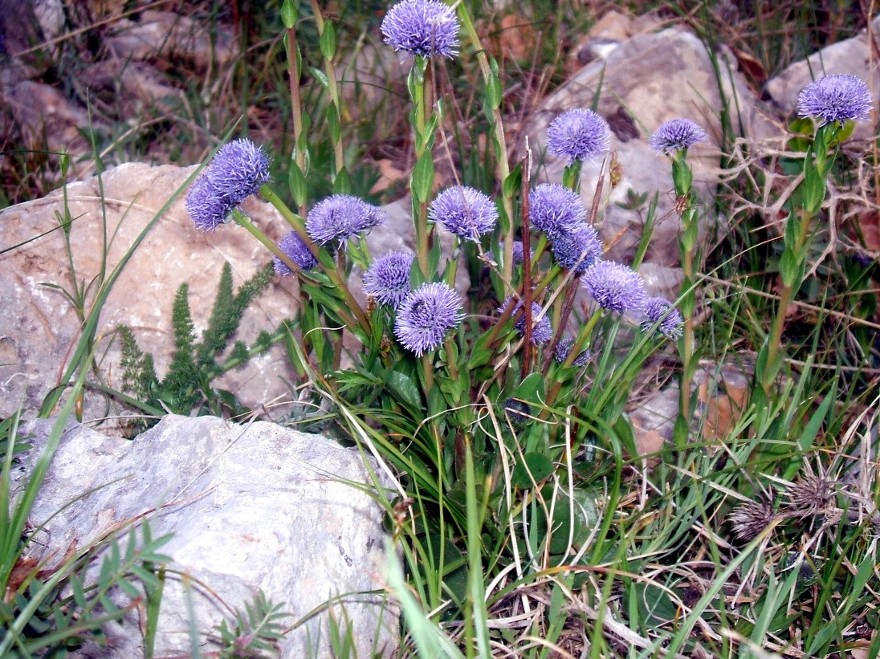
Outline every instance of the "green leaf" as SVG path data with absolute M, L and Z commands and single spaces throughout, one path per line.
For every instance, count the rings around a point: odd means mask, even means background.
M 522 460 L 517 463 L 512 473 L 511 480 L 513 485 L 524 489 L 534 487 L 554 472 L 554 467 L 551 461 L 541 453 L 533 452 L 524 455 Z
M 281 7 L 281 15 L 283 23 L 286 29 L 292 29 L 297 21 L 297 3 L 291 0 L 284 0 Z
M 330 103 L 327 108 L 326 113 L 327 125 L 330 138 L 333 143 L 338 143 L 341 137 L 341 127 L 339 113 L 335 104 Z
M 315 67 L 309 67 L 309 72 L 318 82 L 324 89 L 329 91 L 329 80 L 325 73 L 319 69 Z
M 294 202 L 297 206 L 304 206 L 308 200 L 308 188 L 305 176 L 295 161 L 291 160 L 288 176 L 288 183 Z
M 422 408 L 422 400 L 420 392 L 413 377 L 403 372 L 400 364 L 395 370 L 390 373 L 387 383 L 392 392 L 396 394 L 399 399 L 407 405 L 418 410 Z
M 432 191 L 434 180 L 434 170 L 433 157 L 431 152 L 428 149 L 418 160 L 413 170 L 411 184 L 412 194 L 416 201 L 421 202 L 427 202 Z
M 522 165 L 518 164 L 508 175 L 503 182 L 502 190 L 504 198 L 509 198 L 515 196 L 518 192 L 522 184 Z
M 331 22 L 325 22 L 323 31 L 320 37 L 320 49 L 322 54 L 325 59 L 332 60 L 335 55 L 337 43 L 336 40 L 335 28 Z

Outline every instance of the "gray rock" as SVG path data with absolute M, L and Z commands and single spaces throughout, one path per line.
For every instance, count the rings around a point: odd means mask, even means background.
M 653 152 L 648 145 L 648 137 L 665 121 L 678 117 L 693 119 L 707 130 L 709 141 L 691 148 L 688 159 L 694 171 L 694 189 L 706 209 L 701 224 L 701 238 L 706 241 L 719 228 L 709 209 L 720 176 L 719 155 L 721 93 L 706 48 L 696 36 L 683 30 L 669 29 L 656 33 L 637 34 L 610 51 L 606 59 L 595 60 L 575 74 L 572 79 L 548 98 L 527 130 L 535 156 L 544 155 L 547 125 L 559 112 L 576 107 L 591 107 L 595 96 L 599 96 L 597 111 L 608 120 L 613 132 L 611 148 L 616 152 L 622 175 L 620 183 L 612 189 L 607 171 L 604 176 L 597 225 L 609 249 L 608 258 L 629 262 L 643 230 L 645 214 L 617 206 L 626 202 L 629 191 L 651 195 L 659 191 L 659 203 L 654 235 L 645 261 L 667 266 L 678 264 L 679 219 L 675 211 L 670 160 Z M 735 71 L 737 65 L 725 66 L 726 54 L 719 54 L 724 75 L 721 85 L 727 98 L 737 97 L 732 121 L 735 126 L 742 122 L 748 135 L 760 135 L 769 130 L 767 122 L 743 79 Z M 599 178 L 601 163 L 586 163 L 582 170 L 581 189 L 585 203 L 590 209 Z M 560 181 L 565 162 L 546 153 L 543 176 L 554 182 Z
M 775 103 L 786 113 L 795 114 L 798 95 L 812 81 L 825 75 L 838 74 L 847 74 L 856 76 L 865 81 L 873 94 L 875 106 L 880 98 L 880 73 L 875 65 L 871 46 L 867 33 L 864 29 L 855 37 L 830 45 L 807 58 L 791 65 L 775 77 L 767 82 L 766 91 Z M 873 139 L 873 125 L 869 122 L 859 122 L 851 139 L 858 140 Z M 872 20 L 872 32 L 875 36 L 875 47 L 880 45 L 876 35 L 880 29 L 880 15 Z
M 7 416 L 22 403 L 27 410 L 37 409 L 46 393 L 58 380 L 81 334 L 81 320 L 69 301 L 52 285 L 71 290 L 71 274 L 66 243 L 57 218 L 64 215 L 64 193 L 60 189 L 43 198 L 0 211 L 0 285 L 7 311 L 0 320 L 0 416 Z M 104 305 L 97 331 L 100 367 L 109 386 L 120 387 L 119 349 L 113 333 L 120 323 L 131 326 L 141 347 L 154 354 L 160 377 L 168 366 L 173 348 L 170 317 L 175 292 L 180 284 L 187 281 L 197 333 L 206 327 L 224 261 L 231 264 L 236 288 L 272 258 L 268 251 L 242 228 L 232 224 L 208 234 L 195 230 L 179 198 L 162 216 L 126 266 Z M 115 267 L 141 231 L 178 188 L 182 187 L 195 168 L 126 164 L 106 171 L 99 182 L 96 177 L 67 185 L 67 202 L 71 218 L 70 245 L 77 281 L 91 286 L 85 308 L 91 310 L 102 264 L 104 221 L 108 243 L 106 273 Z M 217 386 L 236 392 L 244 404 L 254 408 L 286 396 L 293 373 L 284 350 L 280 346 L 217 380 Z M 244 317 L 237 338 L 251 344 L 262 330 L 271 331 L 296 312 L 297 294 L 293 278 L 276 278 L 269 290 L 253 304 Z M 251 198 L 244 207 L 258 225 L 273 238 L 280 238 L 287 226 L 270 205 Z M 86 420 L 120 412 L 106 407 L 103 396 L 89 391 L 86 400 Z
M 80 425 L 71 425 L 64 436 L 30 516 L 35 526 L 45 522 L 45 545 L 34 543 L 31 550 L 36 558 L 55 564 L 73 542 L 81 549 L 114 529 L 128 527 L 146 514 L 155 537 L 173 532 L 174 537 L 161 551 L 174 558 L 163 595 L 158 626 L 156 656 L 178 654 L 189 650 L 190 619 L 185 598 L 191 597 L 201 638 L 228 614 L 220 602 L 242 609 L 259 589 L 291 615 L 284 624 L 293 624 L 334 596 L 344 595 L 343 604 L 331 607 L 336 620 L 349 619 L 358 656 L 371 656 L 371 648 L 388 657 L 396 645 L 397 618 L 372 591 L 383 589 L 379 571 L 384 562 L 382 510 L 370 496 L 354 484 L 370 482 L 360 455 L 318 435 L 309 435 L 264 422 L 238 426 L 216 418 L 167 416 L 155 427 L 131 442 L 104 436 Z M 303 623 L 283 638 L 282 657 L 329 656 L 327 611 Z M 112 648 L 102 650 L 100 656 L 127 659 L 143 656 L 142 639 L 136 612 L 107 631 Z M 51 424 L 39 420 L 24 429 L 36 434 L 35 447 L 41 447 Z M 36 460 L 37 448 L 24 459 L 29 467 Z M 192 578 L 187 594 L 184 575 Z

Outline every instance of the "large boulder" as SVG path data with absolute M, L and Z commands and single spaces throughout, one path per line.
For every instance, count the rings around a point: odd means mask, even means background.
M 291 616 L 283 621 L 285 627 L 304 622 L 282 638 L 281 657 L 330 656 L 328 615 L 350 624 L 357 656 L 390 656 L 396 644 L 397 619 L 382 595 L 381 567 L 384 563 L 383 511 L 373 498 L 368 471 L 359 453 L 321 436 L 306 434 L 263 421 L 237 426 L 218 418 L 167 416 L 156 426 L 132 441 L 103 436 L 77 423 L 67 428 L 32 511 L 31 522 L 42 532 L 29 549 L 30 556 L 49 568 L 61 561 L 70 547 L 84 548 L 99 539 L 147 519 L 154 537 L 171 533 L 174 537 L 159 551 L 173 558 L 161 602 L 155 656 L 177 655 L 190 650 L 189 629 L 195 626 L 207 651 L 207 634 L 230 613 L 221 603 L 244 610 L 259 590 Z M 121 622 L 107 627 L 108 646 L 87 656 L 133 659 L 144 655 L 137 607 Z M 34 435 L 34 447 L 16 474 L 19 486 L 24 483 L 45 441 L 51 422 L 36 420 L 23 429 Z M 344 596 L 320 615 L 304 621 L 310 612 L 336 596 Z M 189 614 L 187 598 L 192 600 L 194 618 Z
M 120 387 L 119 342 L 113 335 L 120 324 L 131 326 L 142 349 L 153 353 L 160 377 L 170 363 L 172 348 L 171 308 L 178 285 L 189 283 L 189 297 L 197 333 L 207 325 L 224 262 L 231 265 L 236 288 L 270 260 L 271 254 L 246 231 L 233 223 L 208 234 L 197 231 L 186 214 L 181 197 L 163 210 L 171 195 L 185 185 L 196 169 L 134 163 L 118 166 L 97 177 L 73 183 L 42 198 L 0 211 L 0 290 L 4 291 L 5 312 L 0 320 L 0 416 L 7 416 L 21 403 L 27 411 L 37 409 L 49 389 L 57 383 L 81 335 L 82 317 L 63 291 L 87 287 L 83 314 L 89 314 L 98 288 L 154 217 L 160 218 L 141 243 L 115 283 L 103 307 L 97 332 L 99 367 L 108 386 Z M 287 396 L 293 373 L 284 350 L 279 346 L 221 377 L 216 385 L 236 393 L 245 405 L 255 408 Z M 272 331 L 296 312 L 297 294 L 293 278 L 275 278 L 270 287 L 246 312 L 237 337 L 250 345 L 262 330 Z M 250 198 L 245 204 L 245 210 L 270 237 L 279 238 L 288 229 L 278 213 L 269 204 Z M 85 419 L 116 415 L 120 409 L 106 406 L 102 395 L 89 391 L 86 398 Z M 72 222 L 67 236 L 58 221 L 69 211 Z
M 711 209 L 713 197 L 720 178 L 720 154 L 722 93 L 731 104 L 733 126 L 743 125 L 748 136 L 764 136 L 772 127 L 732 62 L 725 62 L 729 55 L 719 52 L 721 80 L 717 79 L 710 54 L 699 38 L 686 30 L 674 28 L 654 33 L 641 33 L 601 51 L 601 57 L 592 61 L 546 99 L 526 130 L 537 156 L 543 156 L 546 166 L 541 177 L 559 183 L 566 162 L 545 152 L 547 126 L 558 113 L 574 108 L 590 108 L 598 97 L 597 112 L 607 119 L 612 129 L 611 149 L 616 153 L 622 179 L 613 189 L 606 167 L 596 225 L 610 249 L 608 257 L 628 263 L 643 232 L 645 208 L 634 209 L 628 204 L 630 192 L 660 196 L 654 233 L 645 261 L 666 266 L 678 264 L 679 216 L 675 213 L 670 161 L 649 149 L 648 137 L 667 119 L 688 118 L 704 126 L 709 140 L 690 149 L 689 160 L 694 171 L 694 189 L 705 209 L 701 214 L 701 234 L 704 240 L 717 228 Z M 581 194 L 589 209 L 600 177 L 601 162 L 585 163 L 581 178 Z

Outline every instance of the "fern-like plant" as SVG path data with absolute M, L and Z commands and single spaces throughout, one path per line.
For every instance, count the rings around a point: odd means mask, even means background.
M 244 612 L 237 608 L 230 625 L 225 619 L 215 628 L 215 635 L 210 639 L 223 646 L 218 655 L 225 659 L 259 659 L 277 656 L 280 642 L 284 632 L 284 626 L 278 621 L 290 615 L 281 611 L 281 605 L 272 603 L 262 591 L 258 591 L 251 603 L 246 603 Z
M 238 330 L 245 310 L 269 286 L 275 267 L 270 263 L 234 292 L 231 267 L 227 262 L 223 267 L 217 293 L 207 327 L 199 340 L 196 336 L 189 300 L 188 284 L 184 283 L 178 288 L 172 310 L 174 350 L 168 371 L 161 381 L 156 374 L 152 355 L 140 349 L 130 328 L 123 325 L 118 328 L 121 346 L 122 385 L 123 400 L 143 411 L 157 415 L 166 412 L 189 414 L 194 410 L 201 414 L 229 414 L 235 416 L 249 412 L 231 392 L 212 387 L 212 381 L 227 371 L 245 364 L 251 357 L 266 351 L 285 334 L 280 329 L 274 335 L 263 331 L 251 347 L 238 340 L 226 351 Z M 144 421 L 139 429 L 145 428 L 150 422 Z

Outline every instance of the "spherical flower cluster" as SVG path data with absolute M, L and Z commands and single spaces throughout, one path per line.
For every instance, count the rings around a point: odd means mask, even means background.
M 498 211 L 495 205 L 487 195 L 473 188 L 465 186 L 455 186 L 444 191 L 438 195 L 432 203 L 428 211 L 428 217 L 433 221 L 440 224 L 447 230 L 465 240 L 477 241 L 479 235 L 492 231 L 498 219 Z
M 552 247 L 554 258 L 561 266 L 567 269 L 574 269 L 577 274 L 581 274 L 595 262 L 601 259 L 604 248 L 597 231 L 592 227 L 586 224 L 580 224 L 572 227 L 567 232 L 561 232 L 555 237 Z
M 385 214 L 381 209 L 353 196 L 338 194 L 324 199 L 313 207 L 308 214 L 306 222 L 306 229 L 311 239 L 322 245 L 339 241 L 339 246 L 343 245 L 345 240 L 380 224 L 385 221 Z
M 706 134 L 703 128 L 691 120 L 679 118 L 664 122 L 650 138 L 649 143 L 652 149 L 658 152 L 669 154 L 673 152 L 686 150 L 695 144 L 706 139 Z
M 866 84 L 855 76 L 843 74 L 825 76 L 807 86 L 799 95 L 797 104 L 799 116 L 818 118 L 820 126 L 835 121 L 843 123 L 849 120 L 867 120 L 873 105 L 872 96 Z
M 668 338 L 675 339 L 681 335 L 682 331 L 683 320 L 680 312 L 676 309 L 666 300 L 660 297 L 653 297 L 646 300 L 644 306 L 644 317 L 640 325 L 644 331 L 649 331 L 659 322 L 658 328 L 661 333 Z
M 521 264 L 524 260 L 524 246 L 522 241 L 513 241 L 512 248 L 512 259 L 514 264 Z M 530 258 L 534 258 L 534 251 L 530 249 Z
M 364 290 L 369 295 L 373 296 L 383 304 L 398 307 L 411 290 L 410 283 L 410 272 L 415 256 L 412 252 L 392 252 L 376 260 L 368 269 L 363 277 Z
M 554 155 L 567 158 L 570 163 L 576 161 L 587 161 L 596 159 L 609 150 L 610 132 L 608 124 L 601 116 L 591 110 L 583 109 L 571 109 L 557 116 L 549 125 L 547 136 L 548 151 Z
M 574 339 L 570 337 L 563 337 L 556 345 L 554 352 L 554 358 L 557 363 L 564 363 L 568 357 L 575 343 Z M 571 362 L 575 366 L 582 367 L 587 364 L 591 356 L 590 350 L 584 350 Z
M 303 270 L 308 270 L 313 268 L 318 265 L 318 261 L 306 244 L 295 231 L 291 231 L 279 241 L 278 246 L 281 251 L 292 261 Z M 284 276 L 293 274 L 293 272 L 286 263 L 276 256 L 274 260 L 275 273 Z
M 585 224 L 587 214 L 579 195 L 575 192 L 558 184 L 541 184 L 529 192 L 529 219 L 534 227 L 546 233 L 551 240 L 555 240 L 558 235 L 569 230 L 572 226 Z
M 532 320 L 531 343 L 535 345 L 540 345 L 548 342 L 552 338 L 553 332 L 549 318 L 545 315 L 538 320 L 536 320 L 542 312 L 542 308 L 539 304 L 532 302 Z M 523 308 L 523 303 L 521 299 L 516 303 L 511 313 L 511 318 L 521 314 L 514 326 L 521 336 L 525 334 L 526 321 L 525 314 L 520 312 Z M 510 305 L 512 298 L 507 298 L 498 310 L 501 314 Z
M 438 0 L 403 0 L 390 9 L 382 22 L 381 29 L 387 43 L 393 47 L 395 51 L 402 51 L 413 55 L 427 57 L 440 56 L 451 58 L 458 54 L 458 39 L 460 27 L 454 11 L 450 6 Z
M 581 279 L 585 288 L 602 308 L 620 313 L 630 310 L 642 310 L 646 297 L 646 291 L 641 277 L 634 270 L 616 262 L 601 260 L 588 267 Z
M 269 160 L 263 150 L 248 139 L 242 139 L 229 142 L 219 149 L 211 163 L 202 171 L 189 190 L 185 202 L 185 207 L 196 227 L 204 231 L 215 229 L 225 222 L 230 212 L 239 205 L 249 196 L 258 192 L 261 186 L 269 181 Z
M 425 283 L 405 297 L 397 310 L 394 332 L 401 345 L 419 357 L 424 353 L 435 349 L 442 343 L 446 332 L 458 326 L 464 318 L 461 298 L 457 292 L 445 283 Z

